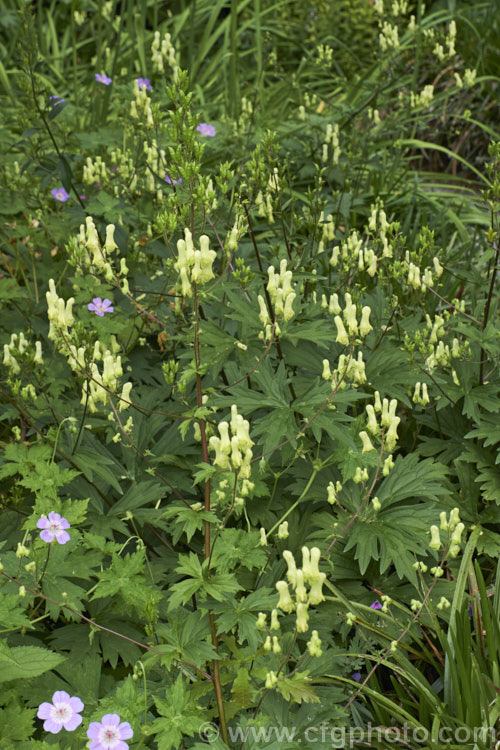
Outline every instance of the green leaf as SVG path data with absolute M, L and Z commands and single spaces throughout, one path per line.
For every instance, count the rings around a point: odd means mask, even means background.
M 316 694 L 308 676 L 309 671 L 295 673 L 292 677 L 285 677 L 279 680 L 277 686 L 278 690 L 286 701 L 292 701 L 299 704 L 303 702 L 308 703 L 316 703 L 321 701 Z
M 27 679 L 32 677 L 36 677 L 52 669 L 65 661 L 65 657 L 46 649 L 34 646 L 8 647 L 4 642 L 0 641 L 0 682 L 6 682 L 18 679 Z

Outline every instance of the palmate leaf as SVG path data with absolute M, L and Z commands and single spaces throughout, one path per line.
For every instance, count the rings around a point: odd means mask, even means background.
M 159 649 L 166 655 L 162 657 L 162 664 L 169 668 L 174 660 L 184 660 L 201 668 L 208 661 L 218 657 L 212 645 L 207 627 L 207 619 L 199 610 L 192 612 L 182 610 L 172 612 L 169 616 L 168 624 L 164 623 L 157 625 L 158 636 L 166 641 L 166 644 L 160 644 Z
M 372 560 L 380 561 L 380 572 L 382 573 L 393 563 L 399 578 L 406 577 L 417 586 L 417 578 L 412 566 L 415 560 L 415 555 L 424 555 L 427 545 L 427 536 L 430 526 L 436 519 L 437 511 L 433 503 L 425 503 L 392 508 L 385 513 L 381 509 L 376 517 L 368 522 L 357 519 L 351 527 L 345 551 L 355 547 L 355 556 L 359 563 L 362 576 Z
M 266 563 L 267 555 L 262 547 L 259 546 L 260 540 L 260 534 L 256 531 L 245 531 L 241 529 L 227 528 L 221 531 L 216 540 L 212 556 L 212 560 L 216 569 L 221 572 L 226 572 L 240 566 L 243 566 L 250 570 L 256 567 L 262 567 Z
M 228 633 L 237 627 L 239 636 L 237 641 L 241 644 L 247 641 L 251 649 L 257 649 L 261 641 L 261 637 L 255 626 L 256 618 L 258 612 L 272 609 L 276 604 L 277 596 L 268 588 L 260 588 L 238 601 L 232 598 L 226 602 L 212 604 L 212 611 L 217 614 L 216 622 L 218 633 Z
M 299 704 L 303 702 L 308 703 L 316 703 L 320 701 L 313 688 L 308 677 L 309 671 L 296 672 L 292 677 L 286 677 L 279 680 L 277 686 L 281 694 L 286 701 L 292 701 Z
M 233 575 L 225 573 L 214 573 L 208 569 L 208 559 L 201 564 L 196 554 L 192 553 L 188 556 L 184 555 L 178 556 L 181 563 L 176 569 L 176 573 L 189 576 L 188 578 L 172 585 L 170 588 L 171 594 L 168 607 L 169 611 L 188 601 L 198 591 L 200 596 L 203 601 L 209 596 L 218 601 L 223 601 L 227 596 L 241 589 Z

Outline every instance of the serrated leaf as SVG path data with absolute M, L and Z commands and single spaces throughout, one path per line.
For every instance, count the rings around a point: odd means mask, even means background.
M 4 643 L 0 641 L 0 682 L 5 682 L 20 679 L 27 679 L 38 676 L 52 669 L 65 661 L 65 657 L 43 648 L 32 646 L 9 647 Z

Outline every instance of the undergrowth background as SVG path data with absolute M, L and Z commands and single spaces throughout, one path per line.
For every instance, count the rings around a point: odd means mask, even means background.
M 202 0 L 187 2 L 12 2 L 0 1 L 1 172 L 0 341 L 2 345 L 0 505 L 0 748 L 113 748 L 87 732 L 90 723 L 116 713 L 133 731 L 122 738 L 132 748 L 266 748 L 333 747 L 332 731 L 392 727 L 392 744 L 403 746 L 402 727 L 418 730 L 409 747 L 452 747 L 440 730 L 462 731 L 459 747 L 492 748 L 500 714 L 499 443 L 498 215 L 500 188 L 498 129 L 499 16 L 494 2 L 442 2 Z M 58 691 L 81 698 L 83 721 L 76 729 L 45 730 L 39 707 Z M 371 747 L 387 747 L 378 735 L 369 739 Z M 275 733 L 292 726 L 297 736 Z

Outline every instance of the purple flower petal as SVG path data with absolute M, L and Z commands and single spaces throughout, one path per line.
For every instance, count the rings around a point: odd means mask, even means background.
M 377 600 L 370 605 L 371 610 L 372 609 L 377 610 L 381 610 L 382 608 L 382 604 Z
M 43 529 L 40 534 L 40 538 L 47 543 L 51 543 L 55 539 L 60 544 L 65 544 L 70 540 L 70 536 L 66 531 L 70 526 L 69 522 L 59 514 L 54 512 L 50 512 L 48 518 L 42 516 L 37 522 L 37 528 Z M 66 696 L 69 701 L 69 695 L 63 691 L 58 691 L 53 695 L 62 696 Z M 61 697 L 61 701 L 66 700 Z M 59 698 L 54 699 L 57 702 Z
M 62 187 L 58 188 L 51 189 L 51 193 L 55 200 L 59 201 L 60 202 L 66 202 L 69 198 L 70 197 L 66 190 Z
M 197 127 L 197 130 L 201 135 L 206 136 L 213 137 L 216 135 L 216 131 L 215 127 L 211 124 L 204 123 L 200 123 Z
M 137 78 L 136 81 L 137 84 L 139 89 L 143 89 L 144 88 L 147 90 L 152 90 L 153 88 L 148 78 Z
M 37 712 L 38 718 L 45 719 L 43 727 L 45 731 L 55 734 L 59 733 L 63 727 L 67 731 L 74 731 L 82 722 L 82 718 L 78 711 L 83 711 L 84 705 L 78 697 L 70 697 L 68 693 L 64 691 L 57 691 L 53 693 L 52 704 L 45 702 L 40 705 Z
M 361 674 L 360 672 L 356 672 L 352 674 L 352 679 L 357 682 L 360 682 L 361 678 Z
M 182 178 L 178 177 L 180 178 L 177 180 L 172 180 L 168 174 L 166 174 L 165 177 L 165 181 L 169 184 L 177 185 L 181 183 L 182 183 Z
M 95 75 L 95 80 L 100 83 L 102 83 L 107 86 L 111 84 L 112 80 L 112 79 L 105 74 L 101 74 L 97 73 Z

